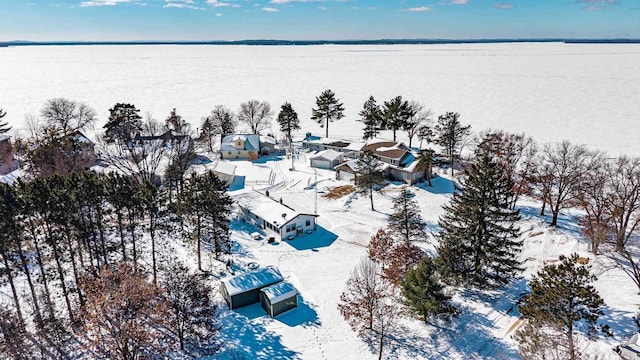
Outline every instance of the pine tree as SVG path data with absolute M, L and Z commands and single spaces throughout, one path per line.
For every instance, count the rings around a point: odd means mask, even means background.
M 451 301 L 451 297 L 445 291 L 445 285 L 441 282 L 439 274 L 434 260 L 429 257 L 425 257 L 420 262 L 416 268 L 409 269 L 404 279 L 400 281 L 401 290 L 405 300 L 405 304 L 415 313 L 423 317 L 423 321 L 427 322 L 431 319 L 436 318 L 445 320 L 449 320 L 457 315 L 461 312 Z
M 460 114 L 452 112 L 448 112 L 440 116 L 439 116 L 437 125 L 435 127 L 436 136 L 434 142 L 442 147 L 443 147 L 445 155 L 449 157 L 452 177 L 454 173 L 454 162 L 459 152 L 464 139 L 471 134 L 470 125 L 462 126 L 459 120 Z
M 561 349 L 566 351 L 560 358 L 575 360 L 579 355 L 574 342 L 574 330 L 576 326 L 584 326 L 588 334 L 592 335 L 598 330 L 597 323 L 598 317 L 604 314 L 602 309 L 605 304 L 595 288 L 589 284 L 596 280 L 595 276 L 590 274 L 590 265 L 579 263 L 579 255 L 575 253 L 568 257 L 560 256 L 560 264 L 547 265 L 535 275 L 530 282 L 531 292 L 523 298 L 522 303 L 518 306 L 518 310 L 528 321 L 528 325 L 516 336 L 521 345 L 521 351 L 542 351 L 532 340 L 537 338 L 528 336 L 539 331 L 554 331 Z M 604 326 L 601 330 L 608 334 L 608 327 Z
M 11 130 L 12 127 L 10 127 L 8 126 L 8 122 L 4 122 L 0 121 L 0 134 L 2 134 L 6 133 Z M 0 119 L 4 118 L 6 116 L 6 112 L 1 109 L 0 110 Z
M 329 123 L 344 117 L 344 107 L 335 96 L 335 93 L 329 89 L 322 92 L 320 96 L 316 97 L 316 102 L 317 108 L 312 109 L 312 119 L 319 123 L 321 127 L 326 127 L 326 133 L 325 137 L 329 137 L 328 130 L 329 132 Z
M 367 193 L 370 197 L 371 205 L 371 210 L 375 210 L 373 200 L 373 191 L 375 186 L 378 186 L 384 183 L 384 176 L 381 169 L 380 161 L 374 156 L 372 152 L 367 150 L 361 156 L 357 161 L 357 169 L 355 183 L 358 188 L 366 195 Z
M 178 115 L 175 108 L 173 108 L 170 114 L 165 121 L 165 126 L 170 129 L 178 133 L 184 133 L 188 130 L 189 124 L 181 117 L 183 116 Z
M 432 176 L 432 167 L 434 152 L 432 149 L 424 149 L 419 151 L 418 156 L 416 160 L 417 161 L 416 170 L 423 172 L 423 176 L 427 181 L 429 186 L 432 186 L 431 180 Z
M 132 139 L 138 132 L 142 131 L 142 118 L 139 114 L 139 110 L 132 104 L 116 103 L 113 108 L 109 109 L 110 115 L 107 122 L 104 126 L 105 130 L 104 140 L 108 143 L 112 143 L 116 141 L 121 141 L 126 142 Z
M 280 126 L 280 130 L 285 133 L 285 135 L 289 143 L 290 148 L 291 164 L 291 169 L 294 169 L 294 160 L 293 147 L 292 132 L 301 129 L 300 124 L 297 113 L 292 107 L 290 103 L 286 102 L 282 106 L 277 120 Z
M 383 122 L 385 128 L 393 131 L 393 141 L 396 142 L 396 132 L 404 128 L 408 119 L 412 116 L 411 110 L 407 101 L 403 101 L 402 96 L 397 96 L 388 102 L 384 102 L 383 110 L 384 118 Z
M 363 109 L 358 113 L 361 117 L 360 121 L 362 121 L 365 127 L 363 129 L 363 139 L 366 140 L 371 139 L 376 137 L 379 130 L 382 125 L 383 115 L 381 110 L 374 97 L 370 96 L 368 100 L 363 104 Z
M 445 214 L 438 220 L 442 231 L 436 236 L 440 239 L 438 263 L 443 274 L 449 280 L 454 283 L 472 286 L 497 288 L 506 284 L 521 270 L 517 258 L 522 245 L 522 240 L 518 240 L 519 229 L 513 224 L 520 219 L 519 211 L 510 210 L 508 200 L 513 187 L 510 181 L 503 177 L 503 169 L 486 153 L 479 152 L 466 174 L 461 192 L 454 193 L 450 204 L 444 206 Z
M 393 201 L 393 207 L 394 211 L 389 217 L 387 226 L 391 233 L 395 234 L 403 240 L 407 242 L 425 240 L 427 234 L 425 230 L 425 224 L 420 214 L 420 210 L 412 192 L 407 187 L 403 187 L 398 196 Z

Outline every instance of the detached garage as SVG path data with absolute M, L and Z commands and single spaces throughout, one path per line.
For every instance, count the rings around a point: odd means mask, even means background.
M 270 317 L 274 317 L 280 314 L 297 307 L 298 305 L 298 291 L 289 283 L 281 282 L 262 289 L 260 293 L 260 301 L 263 308 L 269 315 Z
M 221 281 L 220 286 L 220 290 L 223 297 L 231 310 L 256 303 L 260 301 L 260 293 L 261 289 L 280 282 L 284 279 L 278 269 L 274 267 L 267 267 L 256 271 L 243 274 L 230 278 Z
M 343 158 L 344 154 L 340 152 L 330 149 L 318 152 L 315 156 L 310 158 L 310 162 L 311 167 L 331 170 L 341 162 Z

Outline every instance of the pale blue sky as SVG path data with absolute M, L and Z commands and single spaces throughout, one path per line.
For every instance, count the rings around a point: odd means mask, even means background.
M 482 38 L 640 38 L 640 0 L 368 0 L 83 0 L 0 0 L 0 41 L 19 40 L 45 41 L 50 40 L 76 41 L 139 40 L 229 40 L 252 39 L 328 40 L 398 38 L 442 38 L 457 39 Z

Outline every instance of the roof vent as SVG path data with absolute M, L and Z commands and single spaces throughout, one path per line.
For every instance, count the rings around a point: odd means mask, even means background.
M 287 215 L 286 213 L 283 213 L 282 216 L 283 219 L 286 219 Z

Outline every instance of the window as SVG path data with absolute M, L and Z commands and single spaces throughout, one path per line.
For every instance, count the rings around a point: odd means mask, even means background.
M 305 226 L 310 226 L 311 222 L 308 218 L 305 223 Z
M 402 178 L 406 180 L 407 178 L 407 173 L 402 172 Z

